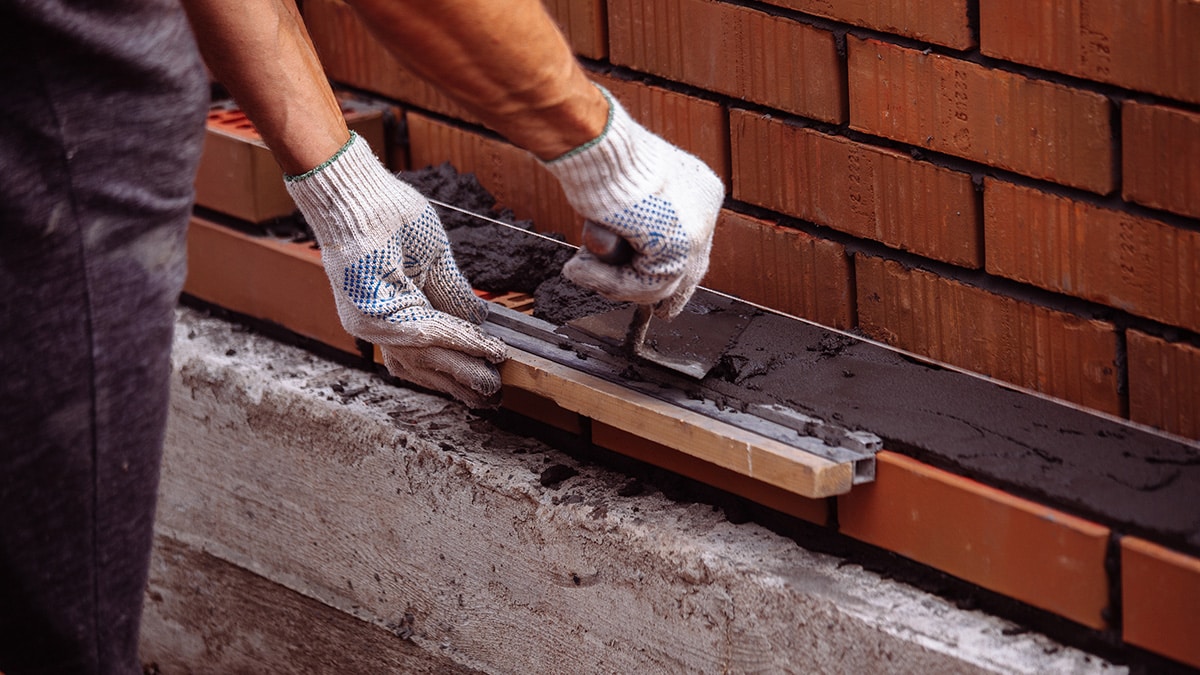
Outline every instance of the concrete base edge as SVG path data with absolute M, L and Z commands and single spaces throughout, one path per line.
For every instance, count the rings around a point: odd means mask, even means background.
M 708 506 L 674 503 L 657 492 L 628 497 L 617 494 L 628 478 L 597 467 L 583 465 L 535 440 L 504 432 L 448 400 L 389 385 L 370 374 L 340 366 L 193 311 L 179 310 L 171 409 L 161 485 L 155 555 L 143 622 L 142 657 L 165 674 L 196 672 L 439 672 L 547 673 L 888 672 L 963 673 L 1124 672 L 1122 668 L 980 612 L 962 610 L 935 596 L 812 552 L 753 524 L 731 524 Z M 569 464 L 579 474 L 549 489 L 538 482 L 541 471 L 554 464 Z

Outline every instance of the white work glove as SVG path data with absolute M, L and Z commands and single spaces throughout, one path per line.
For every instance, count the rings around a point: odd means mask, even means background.
M 629 241 L 635 253 L 631 262 L 621 266 L 605 265 L 583 247 L 564 267 L 563 274 L 571 281 L 613 300 L 655 305 L 655 315 L 669 319 L 680 313 L 707 270 L 713 233 L 724 195 L 724 184 L 702 161 L 669 143 L 635 122 L 615 99 L 601 87 L 610 105 L 609 121 L 599 138 L 544 164 L 557 177 L 572 207 L 586 218 Z
M 286 177 L 287 188 L 316 235 L 343 326 L 350 334 L 381 346 L 388 371 L 415 384 L 448 393 L 472 407 L 486 407 L 502 384 L 495 365 L 506 358 L 505 343 L 482 332 L 478 326 L 487 316 L 486 302 L 477 297 L 453 260 L 447 237 L 434 208 L 415 189 L 399 180 L 380 163 L 364 140 L 355 135 L 332 159 L 304 175 Z

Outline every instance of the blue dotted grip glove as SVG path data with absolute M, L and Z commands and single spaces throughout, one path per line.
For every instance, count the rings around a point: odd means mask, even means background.
M 487 317 L 487 303 L 477 297 L 453 260 L 447 236 L 433 207 L 414 189 L 393 176 L 377 159 L 366 142 L 356 135 L 330 160 L 304 175 L 286 177 L 287 189 L 313 229 L 322 250 L 322 260 L 333 289 L 340 318 L 348 333 L 381 346 L 386 366 L 392 374 L 422 386 L 448 393 L 472 407 L 490 406 L 502 383 L 495 365 L 506 358 L 506 344 L 482 332 L 478 326 Z
M 570 203 L 581 215 L 630 242 L 635 254 L 628 264 L 617 266 L 605 264 L 583 248 L 564 266 L 563 274 L 570 280 L 614 300 L 654 305 L 656 316 L 669 319 L 680 313 L 706 272 L 715 225 L 724 196 L 724 184 L 701 160 L 674 146 L 636 123 L 613 97 L 601 88 L 610 104 L 609 120 L 600 137 L 544 165 L 557 177 Z

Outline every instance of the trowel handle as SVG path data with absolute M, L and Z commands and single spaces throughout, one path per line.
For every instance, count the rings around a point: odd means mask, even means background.
M 585 220 L 582 237 L 584 247 L 595 257 L 606 264 L 614 266 L 620 266 L 628 264 L 633 259 L 634 249 L 628 241 L 606 228 L 597 224 L 590 220 Z

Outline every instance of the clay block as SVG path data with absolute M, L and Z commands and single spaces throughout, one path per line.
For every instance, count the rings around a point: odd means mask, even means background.
M 1128 536 L 1121 539 L 1121 569 L 1123 616 L 1123 638 L 1128 642 L 1200 669 L 1200 641 L 1196 641 L 1197 619 L 1200 615 L 1200 559 L 1182 554 L 1136 537 Z
M 980 44 L 984 54 L 1071 75 L 1200 104 L 1200 51 L 1195 49 L 1196 36 L 1200 34 L 1200 5 L 1190 0 L 1065 0 L 1048 4 L 1040 0 L 979 0 Z
M 1200 114 L 1127 100 L 1122 105 L 1122 153 L 1123 195 L 1126 200 L 1200 219 L 1200 150 Z
M 1154 219 L 1094 205 L 994 179 L 986 179 L 984 192 L 986 267 L 989 272 L 1059 292 L 1095 301 L 1175 326 L 1200 332 L 1200 232 L 1175 226 Z
M 1098 630 L 1108 626 L 1102 614 L 1108 603 L 1108 580 L 1104 565 L 1110 529 L 1031 502 L 885 450 L 878 455 L 876 482 L 860 486 L 838 498 L 839 531 L 854 538 L 882 547 L 991 590 L 996 591 Z
M 1102 194 L 1110 193 L 1115 185 L 1113 171 L 1115 161 L 1110 118 L 1111 104 L 1105 96 L 948 57 L 878 41 L 848 37 L 851 128 L 1031 176 Z
M 802 128 L 751 111 L 731 110 L 731 128 L 735 198 L 894 247 L 966 267 L 979 267 L 982 263 L 979 202 L 970 175 L 914 160 L 911 156 Z
M 826 525 L 828 518 L 828 505 L 825 499 L 810 499 L 719 466 L 695 458 L 688 454 L 645 439 L 607 424 L 596 422 L 592 424 L 592 442 L 596 445 L 713 486 L 797 518 L 822 525 Z
M 1187 437 L 1200 439 L 1200 348 L 1184 343 L 1170 343 L 1163 339 L 1134 330 L 1128 330 L 1126 334 L 1130 407 L 1130 419 Z
M 1121 400 L 1117 388 L 1117 337 L 1113 324 L 1084 318 L 1002 296 L 880 258 L 858 255 L 855 259 L 859 321 L 861 329 L 883 342 L 982 374 L 1112 414 L 1121 414 Z
M 957 49 L 968 49 L 976 43 L 969 24 L 967 0 L 829 0 L 766 0 L 768 4 L 775 5 L 848 23 Z
M 762 305 L 838 328 L 851 328 L 854 324 L 853 292 L 850 280 L 850 262 L 842 245 L 762 220 L 724 209 L 717 225 L 709 269 L 702 282 L 704 286 Z
M 846 119 L 844 72 L 832 33 L 767 13 L 710 0 L 608 0 L 611 62 L 688 84 L 825 121 L 839 123 Z
M 214 104 L 208 115 L 205 140 L 195 184 L 197 204 L 243 220 L 257 223 L 294 213 L 296 208 L 284 185 L 283 172 L 249 120 L 231 101 Z M 383 108 L 343 96 L 341 101 L 348 126 L 362 136 L 381 157 L 385 151 Z
M 351 354 L 359 353 L 354 340 L 342 327 L 336 309 L 329 281 L 324 271 L 319 252 L 311 244 L 286 242 L 264 237 L 253 237 L 198 217 L 193 217 L 188 232 L 188 275 L 183 292 L 221 307 L 279 325 L 295 333 L 318 341 Z

